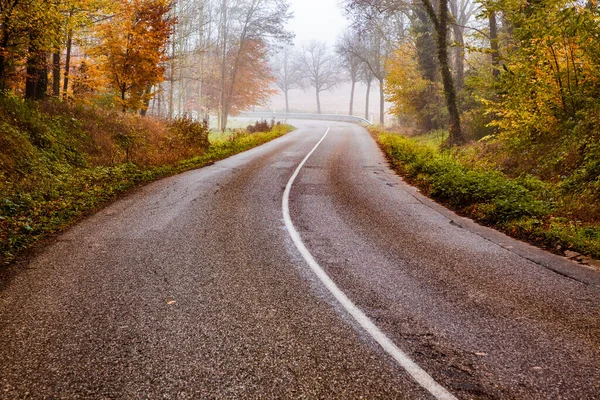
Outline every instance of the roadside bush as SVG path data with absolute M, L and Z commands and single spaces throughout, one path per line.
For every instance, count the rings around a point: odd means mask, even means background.
M 397 135 L 381 134 L 379 138 L 380 142 L 396 164 L 400 162 L 403 170 L 411 177 L 419 181 L 426 189 L 429 195 L 458 209 L 480 208 L 479 218 L 489 223 L 505 222 L 523 217 L 540 216 L 547 212 L 545 205 L 533 196 L 529 189 L 518 182 L 507 178 L 499 172 L 491 171 L 476 171 L 470 170 L 461 165 L 449 155 L 436 153 L 431 147 L 419 144 L 413 140 Z
M 267 132 L 273 129 L 274 126 L 280 124 L 280 122 L 276 123 L 274 119 L 273 118 L 270 122 L 266 120 L 261 120 L 257 121 L 252 125 L 248 125 L 246 129 L 249 133 L 263 132 Z
M 172 135 L 179 139 L 181 143 L 185 145 L 201 151 L 206 151 L 210 144 L 208 138 L 209 131 L 208 121 L 205 120 L 201 122 L 195 121 L 189 118 L 178 118 L 173 120 L 169 121 L 168 127 Z
M 576 218 L 577 212 L 590 211 L 590 205 L 581 203 L 593 198 L 594 194 L 589 192 L 591 186 L 587 185 L 582 198 L 573 187 L 569 196 L 564 192 L 569 184 L 575 185 L 576 176 L 561 185 L 543 181 L 531 175 L 526 175 L 516 178 L 510 178 L 498 171 L 489 169 L 477 169 L 461 162 L 461 152 L 439 151 L 433 146 L 419 143 L 414 139 L 410 139 L 397 134 L 391 134 L 380 131 L 374 131 L 382 148 L 398 171 L 410 182 L 416 185 L 426 194 L 448 205 L 461 213 L 487 224 L 493 225 L 510 234 L 519 238 L 525 238 L 553 249 L 558 246 L 563 249 L 571 249 L 600 258 L 600 226 L 596 223 L 586 223 Z M 595 174 L 594 164 L 590 163 L 589 174 Z M 589 182 L 590 176 L 585 176 L 580 180 Z

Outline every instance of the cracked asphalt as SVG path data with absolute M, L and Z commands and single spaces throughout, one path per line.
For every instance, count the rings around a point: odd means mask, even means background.
M 286 184 L 298 164 L 331 126 L 331 131 L 300 172 L 289 197 L 291 217 L 309 251 L 348 297 L 400 348 L 459 399 L 600 399 L 600 273 L 510 238 L 458 216 L 426 198 L 396 176 L 368 133 L 359 126 L 337 122 L 293 121 L 299 129 L 265 145 L 206 167 L 150 184 L 76 225 L 29 259 L 0 270 L 0 398 L 130 399 L 135 398 L 378 398 L 427 399 L 431 396 L 408 376 L 340 306 L 308 268 L 289 237 L 282 220 L 281 199 Z

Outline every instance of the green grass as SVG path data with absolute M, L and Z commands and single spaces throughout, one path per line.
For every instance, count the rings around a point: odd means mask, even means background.
M 600 259 L 600 224 L 586 223 L 566 217 L 568 205 L 559 186 L 530 176 L 512 179 L 497 171 L 486 168 L 479 169 L 461 161 L 460 154 L 447 150 L 440 150 L 440 146 L 436 144 L 434 135 L 417 138 L 410 138 L 381 131 L 374 131 L 380 146 L 384 151 L 395 168 L 409 182 L 420 188 L 423 193 L 439 201 L 460 213 L 487 225 L 497 228 L 515 237 L 552 249 L 570 249 Z
M 146 163 L 117 161 L 109 165 L 94 165 L 88 160 L 99 151 L 98 141 L 86 140 L 86 132 L 80 128 L 86 123 L 64 116 L 50 116 L 38 111 L 36 107 L 8 99 L 4 107 L 0 103 L 0 112 L 14 116 L 14 123 L 0 126 L 0 143 L 4 144 L 0 159 L 0 265 L 8 264 L 40 240 L 62 231 L 86 215 L 93 212 L 119 196 L 142 184 L 185 171 L 201 167 L 257 146 L 290 132 L 294 128 L 288 125 L 277 125 L 270 131 L 251 134 L 239 131 L 232 135 L 215 136 L 207 150 L 198 149 L 195 157 L 161 158 L 161 152 L 152 147 L 140 147 L 136 152 L 140 160 L 151 160 Z M 163 126 L 151 127 L 147 137 L 158 136 L 152 129 L 163 132 Z M 97 127 L 99 123 L 94 119 L 93 127 Z M 169 144 L 174 142 L 169 135 Z M 89 149 L 89 154 L 82 149 Z M 125 125 L 116 128 L 124 129 Z

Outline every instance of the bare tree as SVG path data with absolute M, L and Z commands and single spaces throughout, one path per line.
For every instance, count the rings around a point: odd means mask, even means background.
M 370 113 L 370 93 L 371 87 L 374 77 L 370 69 L 366 64 L 362 64 L 360 70 L 360 78 L 362 82 L 366 84 L 367 88 L 366 88 L 365 111 L 365 119 L 369 121 Z
M 325 43 L 316 41 L 312 41 L 308 45 L 304 46 L 299 58 L 303 77 L 306 79 L 307 83 L 315 89 L 318 113 L 321 114 L 320 92 L 330 90 L 339 84 L 339 76 L 340 72 L 338 64 L 329 52 Z
M 372 29 L 374 30 L 361 32 L 361 36 L 360 40 L 353 42 L 353 46 L 348 49 L 350 53 L 364 63 L 370 72 L 371 76 L 375 78 L 379 83 L 379 95 L 380 101 L 379 120 L 380 124 L 384 125 L 385 103 L 385 95 L 384 90 L 387 73 L 385 67 L 385 62 L 387 55 L 387 48 L 382 35 L 378 29 Z
M 285 46 L 283 51 L 277 54 L 272 63 L 272 67 L 276 85 L 284 93 L 285 101 L 286 113 L 289 113 L 289 91 L 293 89 L 299 89 L 304 87 L 302 77 L 302 73 L 297 55 L 290 46 Z
M 464 82 L 464 73 L 465 69 L 464 62 L 464 49 L 465 47 L 464 32 L 476 9 L 477 4 L 472 0 L 450 0 L 449 4 L 454 20 L 455 21 L 451 24 L 452 30 L 452 35 L 455 42 L 453 58 L 454 58 L 455 83 L 458 90 L 462 89 Z
M 351 83 L 351 87 L 349 109 L 349 115 L 353 115 L 354 93 L 356 84 L 359 80 L 360 76 L 360 70 L 364 63 L 352 52 L 352 48 L 356 47 L 355 42 L 359 40 L 355 33 L 348 30 L 338 41 L 336 47 L 336 51 L 341 61 L 341 65 L 350 79 Z

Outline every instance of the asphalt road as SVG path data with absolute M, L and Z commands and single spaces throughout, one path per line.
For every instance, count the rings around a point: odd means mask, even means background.
M 207 167 L 156 182 L 115 203 L 71 229 L 30 260 L 0 270 L 0 398 L 390 398 L 411 399 L 432 398 L 327 289 L 307 263 L 284 222 L 282 203 L 283 192 L 298 165 L 332 127 L 298 174 L 289 194 L 289 216 L 308 252 L 343 293 L 399 348 L 435 381 L 459 399 L 600 399 L 600 273 L 511 239 L 451 213 L 417 193 L 388 169 L 385 159 L 365 130 L 349 123 L 297 121 L 298 130 L 265 145 Z

